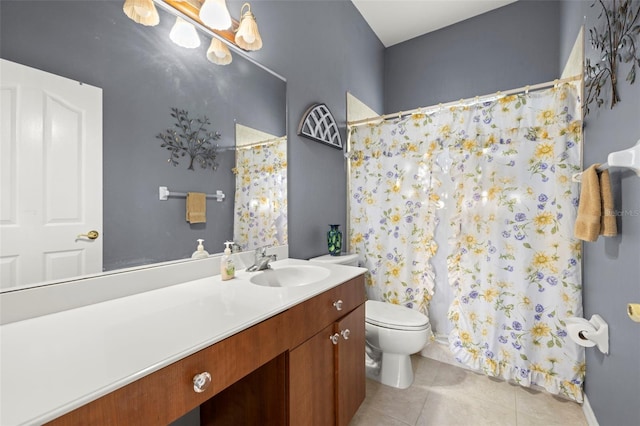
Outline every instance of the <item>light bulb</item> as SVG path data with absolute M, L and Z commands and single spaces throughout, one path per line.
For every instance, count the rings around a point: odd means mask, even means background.
M 226 5 L 225 0 L 205 0 L 199 12 L 199 17 L 204 24 L 213 29 L 222 30 L 228 29 L 232 24 L 232 20 Z
M 207 59 L 211 62 L 215 64 L 222 65 L 226 65 L 232 62 L 232 57 L 230 52 L 227 46 L 221 41 L 213 36 L 210 45 L 207 51 Z
M 194 25 L 177 16 L 175 23 L 170 32 L 170 39 L 179 46 L 187 48 L 195 48 L 200 46 L 200 40 Z

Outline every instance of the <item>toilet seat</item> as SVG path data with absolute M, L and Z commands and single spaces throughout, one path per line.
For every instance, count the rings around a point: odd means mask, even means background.
M 403 306 L 377 301 L 368 300 L 365 304 L 365 315 L 367 323 L 380 327 L 390 329 L 412 331 L 428 329 L 429 325 L 429 321 L 428 317 L 417 311 Z

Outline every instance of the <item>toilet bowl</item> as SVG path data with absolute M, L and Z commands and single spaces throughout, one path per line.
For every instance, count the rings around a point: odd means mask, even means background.
M 413 382 L 414 377 L 410 355 L 421 351 L 427 343 L 431 330 L 428 318 L 421 313 L 406 307 L 383 302 L 369 300 L 365 304 L 365 326 L 366 342 L 370 347 L 368 351 L 370 357 L 373 361 L 367 369 L 367 376 L 386 385 L 402 389 L 408 388 Z
M 419 352 L 427 343 L 431 328 L 428 317 L 419 312 L 403 306 L 382 302 L 369 300 L 365 303 L 366 365 L 367 377 L 389 386 L 404 389 L 409 387 L 413 382 L 414 377 L 410 355 Z M 327 255 L 311 259 L 313 261 L 358 266 L 358 254 L 342 254 L 338 256 Z

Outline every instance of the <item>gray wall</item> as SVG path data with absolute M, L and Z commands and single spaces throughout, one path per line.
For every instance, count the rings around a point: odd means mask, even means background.
M 168 151 L 161 147 L 157 134 L 174 125 L 169 108 L 176 107 L 188 110 L 193 118 L 207 116 L 212 122 L 208 129 L 221 131 L 220 146 L 233 146 L 235 142 L 234 121 L 276 135 L 286 133 L 286 83 L 235 55 L 232 64 L 224 67 L 211 64 L 204 58 L 209 40 L 201 36 L 202 47 L 193 50 L 180 48 L 169 40 L 168 34 L 175 19 L 160 9 L 161 23 L 155 27 L 145 27 L 130 20 L 122 11 L 122 1 L 4 1 L 0 2 L 0 57 L 103 88 L 103 133 L 104 221 L 102 231 L 104 250 L 104 269 L 109 270 L 142 264 L 189 257 L 196 248 L 198 238 L 205 238 L 205 247 L 212 253 L 223 251 L 223 241 L 233 239 L 233 203 L 235 179 L 231 171 L 235 164 L 234 151 L 221 152 L 218 170 L 187 170 L 188 162 L 184 157 L 176 168 L 167 163 Z M 211 199 L 207 202 L 207 223 L 191 225 L 185 222 L 185 199 L 171 198 L 167 201 L 158 201 L 158 186 L 166 186 L 175 191 L 195 191 L 212 193 L 221 188 L 228 198 L 221 204 Z
M 616 170 L 611 173 L 616 209 L 619 215 L 617 221 L 619 236 L 614 238 L 600 238 L 596 243 L 584 243 L 583 280 L 583 294 L 584 314 L 587 318 L 596 313 L 609 323 L 610 339 L 610 354 L 604 355 L 595 349 L 586 349 L 587 371 L 585 388 L 588 399 L 601 426 L 616 426 L 637 425 L 640 418 L 640 324 L 632 322 L 626 314 L 626 303 L 640 301 L 640 178 L 630 171 Z M 624 81 L 630 67 L 623 65 L 618 74 L 621 102 L 612 109 L 606 104 L 599 109 L 594 105 L 585 120 L 585 138 L 584 159 L 585 165 L 606 162 L 608 153 L 628 148 L 640 140 L 640 80 L 631 85 Z M 586 15 L 586 29 L 603 25 L 596 19 L 601 9 L 589 7 L 592 2 L 564 1 L 562 12 L 562 39 L 563 51 L 568 52 Z M 586 56 L 592 60 L 599 57 L 594 49 L 590 46 L 587 32 Z
M 342 224 L 342 230 L 346 221 L 346 171 L 343 151 L 297 136 L 297 127 L 304 111 L 313 103 L 321 102 L 327 105 L 341 128 L 344 144 L 346 140 L 344 132 L 346 124 L 346 90 L 350 92 L 377 111 L 382 111 L 383 63 L 384 47 L 349 0 L 319 1 L 263 1 L 251 3 L 266 45 L 255 55 L 258 60 L 285 76 L 287 80 L 288 103 L 289 167 L 288 173 L 289 185 L 289 234 L 290 256 L 300 258 L 308 258 L 327 253 L 326 234 L 330 223 Z
M 385 112 L 390 113 L 555 79 L 560 75 L 585 17 L 587 29 L 595 25 L 599 9 L 590 7 L 592 2 L 569 0 L 557 2 L 521 0 L 515 3 L 419 38 L 388 48 L 385 55 Z M 585 318 L 597 312 L 610 324 L 610 354 L 606 356 L 594 349 L 586 349 L 587 369 L 585 392 L 601 426 L 623 426 L 637 424 L 640 413 L 638 398 L 640 394 L 640 326 L 627 317 L 625 309 L 628 302 L 640 302 L 640 178 L 630 171 L 612 171 L 612 183 L 618 216 L 619 237 L 584 244 L 584 267 L 583 290 Z M 621 80 L 620 85 L 622 102 L 611 111 L 607 106 L 592 111 L 585 121 L 585 136 L 584 165 L 605 161 L 609 152 L 629 148 L 640 138 L 640 82 L 630 85 Z M 624 66 L 619 75 L 624 80 L 629 68 Z M 587 46 L 587 56 L 593 58 L 598 56 Z
M 552 1 L 520 1 L 428 34 L 388 48 L 385 53 L 385 113 L 391 113 L 472 97 L 547 81 L 557 78 L 559 19 L 559 3 Z

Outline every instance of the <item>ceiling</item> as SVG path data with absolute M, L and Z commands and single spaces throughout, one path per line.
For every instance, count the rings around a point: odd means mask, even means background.
M 351 0 L 364 18 L 384 45 L 388 47 L 481 14 L 508 4 L 517 0 Z

